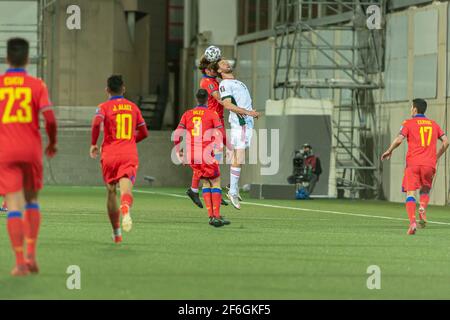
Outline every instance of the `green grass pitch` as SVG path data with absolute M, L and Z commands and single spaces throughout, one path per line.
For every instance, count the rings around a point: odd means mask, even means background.
M 430 223 L 425 230 L 419 230 L 415 236 L 406 236 L 407 224 L 404 205 L 384 202 L 336 200 L 292 201 L 247 200 L 240 211 L 225 206 L 222 213 L 233 222 L 230 226 L 216 229 L 208 225 L 206 212 L 193 206 L 189 199 L 161 194 L 165 193 L 183 195 L 182 189 L 144 189 L 135 195 L 135 204 L 133 209 L 134 227 L 131 233 L 124 235 L 124 243 L 119 245 L 112 244 L 110 226 L 105 210 L 105 191 L 101 188 L 77 187 L 47 187 L 40 197 L 43 217 L 38 251 L 41 275 L 24 278 L 13 278 L 9 276 L 13 261 L 5 226 L 5 214 L 1 213 L 0 252 L 0 299 L 264 299 L 450 299 L 450 215 L 447 208 L 429 207 L 429 220 L 442 223 Z M 81 290 L 66 289 L 67 269 L 71 264 L 81 267 Z M 381 269 L 381 290 L 367 290 L 367 267 L 377 264 Z M 303 210 L 288 209 L 283 207 L 298 208 Z

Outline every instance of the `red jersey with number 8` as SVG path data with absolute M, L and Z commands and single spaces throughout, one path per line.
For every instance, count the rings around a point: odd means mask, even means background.
M 121 96 L 117 96 L 102 104 L 97 108 L 96 116 L 103 118 L 104 128 L 104 137 L 102 145 L 102 158 L 120 155 L 135 156 L 137 157 L 136 134 L 137 127 L 146 125 L 146 124 L 139 109 L 135 104 Z
M 43 111 L 51 106 L 46 85 L 42 80 L 29 75 L 22 69 L 10 69 L 0 77 L 0 162 L 23 161 L 39 161 L 42 157 L 42 147 L 41 136 L 39 128 L 39 113 Z
M 434 168 L 436 167 L 437 157 L 437 140 L 444 136 L 445 134 L 438 124 L 434 121 L 425 117 L 424 115 L 420 114 L 412 118 L 404 121 L 400 133 L 407 139 L 408 145 L 408 150 L 406 160 L 407 167 L 418 166 L 424 166 Z

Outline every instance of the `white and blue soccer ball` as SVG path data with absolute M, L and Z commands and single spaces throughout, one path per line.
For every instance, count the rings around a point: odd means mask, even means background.
M 217 62 L 222 56 L 220 48 L 219 48 L 216 46 L 210 46 L 205 50 L 204 55 L 208 62 Z

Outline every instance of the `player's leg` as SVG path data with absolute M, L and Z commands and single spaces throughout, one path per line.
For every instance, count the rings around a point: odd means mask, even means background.
M 24 228 L 24 232 L 26 244 L 26 263 L 30 272 L 33 273 L 38 273 L 39 271 L 36 256 L 36 250 L 39 231 L 40 226 L 41 222 L 41 216 L 40 209 L 38 201 L 38 192 L 34 190 L 25 190 L 24 194 L 25 196 Z
M 122 227 L 124 231 L 129 232 L 132 227 L 132 221 L 130 212 L 133 204 L 133 199 L 132 192 L 133 182 L 128 177 L 124 177 L 119 180 L 120 191 L 121 193 L 121 202 L 120 209 L 122 216 Z
M 426 215 L 426 210 L 428 206 L 430 199 L 429 195 L 432 185 L 435 174 L 435 169 L 430 167 L 421 167 L 421 186 L 420 190 L 419 209 L 419 225 L 421 228 L 425 228 L 427 222 Z
M 416 221 L 416 199 L 415 195 L 418 188 L 418 184 L 420 180 L 417 174 L 417 168 L 413 167 L 409 167 L 405 169 L 405 174 L 403 182 L 403 189 L 407 194 L 405 207 L 407 212 L 410 224 L 407 234 L 415 234 L 417 226 Z
M 232 164 L 230 170 L 230 188 L 227 194 L 227 196 L 230 200 L 232 204 L 236 209 L 240 209 L 239 194 L 239 183 L 241 172 L 241 167 L 244 162 L 245 158 L 245 148 L 234 148 L 233 153 Z
M 4 197 L 3 196 L 2 206 L 1 204 L 0 211 L 6 211 L 4 212 L 8 211 L 7 206 L 7 204 Z
M 211 188 L 212 186 L 209 180 L 204 178 L 203 183 L 202 196 L 204 200 L 205 205 L 207 210 L 210 221 L 214 218 L 213 206 L 212 201 Z
M 220 210 L 222 198 L 221 180 L 219 175 L 219 177 L 212 179 L 210 179 L 211 189 L 212 203 L 213 205 L 214 217 L 222 222 L 223 225 L 229 225 L 230 223 L 231 222 L 221 215 Z
M 194 204 L 200 208 L 203 208 L 203 205 L 200 199 L 199 194 L 199 188 L 201 177 L 201 175 L 196 168 L 197 165 L 193 164 L 192 166 L 191 164 L 192 171 L 193 169 L 192 176 L 191 186 L 186 192 L 186 193 L 193 202 Z
M 109 218 L 113 231 L 113 238 L 115 243 L 119 243 L 122 242 L 122 235 L 120 225 L 120 211 L 117 202 L 117 191 L 116 184 L 107 184 L 107 209 Z
M 13 250 L 15 254 L 16 264 L 14 268 L 11 273 L 14 276 L 23 276 L 29 274 L 28 268 L 26 264 L 24 253 L 24 244 L 25 236 L 24 223 L 22 213 L 24 206 L 24 195 L 22 190 L 15 192 L 6 194 L 5 198 L 9 206 L 9 211 L 7 217 L 7 228 Z

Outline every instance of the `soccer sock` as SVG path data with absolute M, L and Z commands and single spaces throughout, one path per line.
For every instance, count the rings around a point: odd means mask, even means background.
M 410 196 L 406 198 L 406 211 L 407 211 L 410 222 L 410 224 L 416 223 L 416 215 L 415 217 L 416 209 L 416 200 L 414 197 Z
M 210 218 L 214 217 L 213 205 L 212 201 L 211 190 L 210 188 L 203 188 L 202 193 L 208 213 L 208 215 Z
M 219 219 L 221 215 L 220 214 L 220 209 L 222 198 L 222 190 L 219 188 L 212 188 L 211 191 L 212 200 L 213 210 L 214 217 Z
M 420 196 L 420 207 L 421 207 L 425 209 L 426 209 L 430 200 L 429 194 L 427 193 L 422 193 Z
M 240 176 L 241 168 L 239 167 L 231 167 L 230 172 L 230 191 L 231 195 L 237 195 L 239 192 L 239 187 L 238 187 Z
M 133 201 L 133 196 L 130 194 L 126 193 L 121 196 L 121 211 L 123 215 L 125 215 L 129 213 L 129 209 L 132 207 Z
M 195 193 L 197 189 L 197 194 L 198 192 L 199 185 L 200 183 L 200 176 L 199 176 L 195 174 L 193 174 L 192 177 L 191 186 L 191 188 Z
M 24 220 L 24 230 L 25 238 L 27 246 L 27 258 L 34 259 L 36 251 L 36 247 L 39 230 L 41 219 L 41 215 L 39 205 L 36 203 L 31 203 L 26 205 L 25 209 Z
M 108 214 L 113 230 L 115 236 L 117 236 L 121 235 L 120 224 L 120 212 L 118 211 L 113 212 L 109 211 Z
M 8 213 L 7 220 L 7 228 L 9 235 L 12 247 L 16 257 L 16 265 L 24 265 L 25 263 L 23 246 L 24 242 L 24 224 L 22 218 L 22 213 L 19 211 L 12 211 Z

